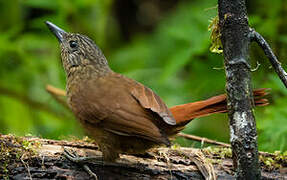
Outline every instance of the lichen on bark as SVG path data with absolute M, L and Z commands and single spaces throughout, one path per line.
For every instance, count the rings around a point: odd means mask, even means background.
M 230 132 L 230 141 L 231 141 L 234 165 L 236 169 L 238 179 L 243 179 L 247 178 L 254 179 L 260 179 L 260 169 L 258 155 L 256 124 L 252 109 L 254 105 L 252 92 L 249 59 L 249 53 L 248 55 L 250 41 L 248 19 L 245 0 L 235 0 L 231 1 L 227 0 L 218 0 L 219 25 L 221 34 L 221 41 L 223 46 L 224 60 L 226 76 L 226 88 L 228 101 Z

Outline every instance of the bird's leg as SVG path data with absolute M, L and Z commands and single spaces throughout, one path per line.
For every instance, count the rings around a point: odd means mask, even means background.
M 89 175 L 95 179 L 98 179 L 95 173 L 92 172 L 86 163 L 90 163 L 89 162 L 97 165 L 108 166 L 113 166 L 120 167 L 124 165 L 119 164 L 119 163 L 103 161 L 103 157 L 101 156 L 92 156 L 80 157 L 66 148 L 64 148 L 64 152 L 63 153 L 66 158 L 71 161 L 77 164 L 78 164 L 82 165 L 85 170 Z
M 92 162 L 98 165 L 102 165 L 103 164 L 103 160 L 101 156 L 94 156 L 80 157 L 77 155 L 68 150 L 69 149 L 64 148 L 64 153 L 63 153 L 66 158 L 75 163 L 83 164 L 85 163 Z
M 64 153 L 63 153 L 66 158 L 71 161 L 78 164 L 78 163 L 81 164 L 87 173 L 96 180 L 98 180 L 98 178 L 96 174 L 92 172 L 88 166 L 89 165 L 83 164 L 89 161 L 94 160 L 96 162 L 102 162 L 100 161 L 99 160 L 99 156 L 83 157 L 79 157 L 75 154 L 69 151 L 68 149 L 64 148 Z

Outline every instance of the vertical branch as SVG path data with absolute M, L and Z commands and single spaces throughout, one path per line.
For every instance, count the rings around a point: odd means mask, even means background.
M 230 139 L 232 147 L 234 166 L 236 169 L 238 179 L 260 179 L 260 168 L 258 160 L 257 135 L 255 119 L 252 110 L 254 104 L 252 94 L 249 59 L 248 52 L 250 42 L 248 20 L 245 0 L 218 0 L 219 25 L 220 25 L 221 38 L 224 54 L 224 61 L 226 73 L 226 89 L 228 97 L 228 104 L 229 114 L 228 112 L 230 127 Z

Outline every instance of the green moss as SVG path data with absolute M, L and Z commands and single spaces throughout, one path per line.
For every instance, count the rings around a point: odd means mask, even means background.
M 0 164 L 3 166 L 0 166 L 0 174 L 3 174 L 3 179 L 8 178 L 9 169 L 16 163 L 21 162 L 21 158 L 25 158 L 30 157 L 36 155 L 36 151 L 41 145 L 41 143 L 34 141 L 27 140 L 25 137 L 17 137 L 12 135 L 8 135 L 6 136 L 0 137 Z
M 209 146 L 211 147 L 208 147 L 204 149 L 203 148 L 203 153 L 204 151 L 205 155 L 214 157 L 215 158 L 223 159 L 226 158 L 232 158 L 232 152 L 231 148 L 214 147 Z
M 276 151 L 275 152 L 267 156 L 260 155 L 259 157 L 261 165 L 266 169 L 270 171 L 282 168 L 284 165 L 284 168 L 287 164 L 287 151 L 284 152 Z
M 171 148 L 173 150 L 178 150 L 181 146 L 178 144 L 176 143 L 172 145 Z
M 263 169 L 270 171 L 275 170 L 277 170 L 287 165 L 287 151 L 285 152 L 275 151 L 274 153 L 270 153 L 270 154 L 267 153 L 263 155 L 264 154 L 260 154 L 259 157 L 260 163 Z M 232 158 L 232 152 L 231 148 L 212 147 L 208 147 L 204 149 L 203 150 L 203 151 L 206 157 L 214 164 L 220 164 L 223 159 L 228 158 Z
M 208 30 L 211 31 L 210 39 L 211 41 L 211 45 L 210 50 L 211 52 L 221 54 L 223 51 L 223 49 L 221 41 L 221 35 L 219 25 L 219 19 L 218 14 L 217 16 L 213 18 L 210 22 L 209 27 L 208 25 Z

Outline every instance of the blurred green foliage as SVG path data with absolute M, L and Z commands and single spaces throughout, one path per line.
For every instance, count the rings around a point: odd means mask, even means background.
M 19 135 L 25 135 L 29 134 L 56 139 L 71 135 L 82 136 L 83 132 L 70 111 L 66 109 L 54 100 L 45 90 L 45 85 L 49 84 L 65 89 L 65 75 L 61 65 L 58 42 L 45 26 L 44 21 L 48 20 L 58 25 L 65 30 L 85 34 L 93 38 L 103 50 L 111 66 L 115 70 L 139 81 L 150 87 L 160 95 L 169 106 L 204 99 L 224 92 L 225 82 L 225 76 L 223 68 L 223 56 L 209 52 L 210 44 L 208 25 L 210 20 L 216 16 L 216 1 L 209 0 L 201 1 L 175 1 L 169 0 L 164 2 L 147 0 L 148 1 L 78 0 L 73 1 L 63 0 L 46 1 L 42 0 L 0 0 L 0 64 L 0 133 L 6 134 L 11 133 Z M 287 129 L 285 125 L 287 118 L 287 91 L 274 72 L 261 50 L 255 44 L 251 49 L 251 63 L 255 68 L 257 60 L 261 64 L 260 68 L 252 73 L 254 87 L 259 88 L 265 87 L 272 88 L 269 107 L 255 108 L 258 130 L 259 148 L 266 151 L 287 150 Z M 287 3 L 283 0 L 272 1 L 264 0 L 254 0 L 248 4 L 250 25 L 263 35 L 269 42 L 281 61 L 284 68 L 287 69 L 286 63 L 287 53 Z M 220 114 L 195 120 L 186 128 L 185 132 L 218 140 L 228 142 L 229 136 L 227 114 Z M 176 140 L 183 145 L 190 146 L 199 144 L 182 139 Z

